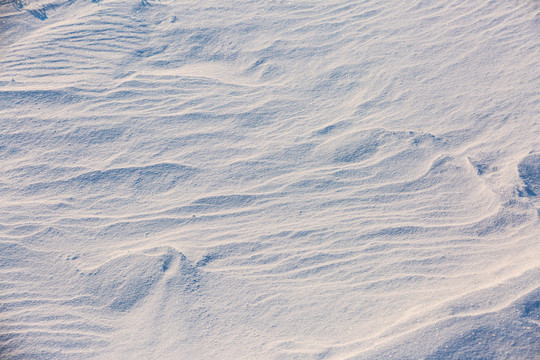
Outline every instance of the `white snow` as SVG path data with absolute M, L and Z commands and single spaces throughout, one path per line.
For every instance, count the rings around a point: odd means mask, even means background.
M 14 359 L 540 359 L 540 4 L 534 0 L 294 1 L 0 0 L 0 358 Z

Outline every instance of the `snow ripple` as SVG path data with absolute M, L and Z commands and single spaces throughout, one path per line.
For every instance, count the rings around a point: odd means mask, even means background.
M 0 78 L 0 357 L 59 359 L 239 358 L 434 359 L 534 359 L 539 351 L 539 168 L 538 7 L 533 1 L 416 1 L 406 4 L 391 1 L 339 2 L 236 1 L 232 3 L 159 1 L 10 1 L 1 1 Z

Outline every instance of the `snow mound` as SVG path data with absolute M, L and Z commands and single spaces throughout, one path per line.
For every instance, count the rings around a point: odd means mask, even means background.
M 147 296 L 156 283 L 160 281 L 171 266 L 177 267 L 180 272 L 181 281 L 187 285 L 195 280 L 195 269 L 191 267 L 183 254 L 170 248 L 166 249 L 155 249 L 148 251 L 144 254 L 135 254 L 123 255 L 110 260 L 96 268 L 81 270 L 80 274 L 82 283 L 85 288 L 85 292 L 93 298 L 93 303 L 97 306 L 105 306 L 115 311 L 125 312 L 129 310 Z

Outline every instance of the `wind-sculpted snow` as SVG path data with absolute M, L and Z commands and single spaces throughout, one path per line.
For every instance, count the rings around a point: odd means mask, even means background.
M 540 352 L 540 179 L 539 6 L 537 1 L 314 1 L 122 1 L 0 0 L 0 359 L 538 359 Z

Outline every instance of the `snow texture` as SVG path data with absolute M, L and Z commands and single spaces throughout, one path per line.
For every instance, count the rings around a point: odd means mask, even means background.
M 11 359 L 540 359 L 540 3 L 535 0 L 410 1 L 382 0 L 356 1 L 0 0 L 0 359 Z

